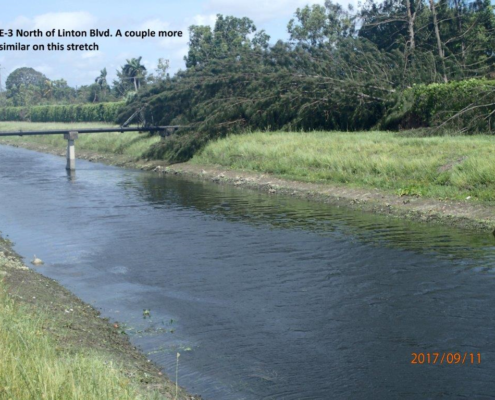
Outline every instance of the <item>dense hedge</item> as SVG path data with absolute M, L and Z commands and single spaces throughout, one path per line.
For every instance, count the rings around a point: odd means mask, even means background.
M 114 122 L 117 116 L 125 104 L 124 102 L 116 102 L 112 103 L 85 104 L 63 105 L 49 105 L 26 107 L 6 107 L 0 108 L 0 121 L 21 121 L 44 122 Z
M 493 133 L 495 129 L 495 80 L 471 79 L 469 80 L 452 82 L 445 84 L 415 85 L 396 96 L 390 101 L 391 106 L 379 125 L 379 129 L 406 129 L 424 127 L 439 127 L 458 130 L 468 133 Z

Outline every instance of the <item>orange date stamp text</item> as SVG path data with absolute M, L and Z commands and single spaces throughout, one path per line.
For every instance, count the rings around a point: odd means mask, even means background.
M 465 353 L 457 352 L 437 352 L 427 353 L 422 352 L 418 353 L 411 353 L 412 357 L 411 364 L 440 364 L 438 365 L 447 364 L 451 365 L 454 364 L 481 364 L 481 353 L 463 352 Z

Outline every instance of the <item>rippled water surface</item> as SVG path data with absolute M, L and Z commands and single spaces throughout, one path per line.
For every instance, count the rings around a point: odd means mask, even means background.
M 75 179 L 66 176 L 64 159 L 0 145 L 0 229 L 16 243 L 15 249 L 28 259 L 34 254 L 46 261 L 40 272 L 57 280 L 112 319 L 124 322 L 132 341 L 174 376 L 176 353 L 180 351 L 179 384 L 207 399 L 342 399 L 495 398 L 495 242 L 492 236 L 386 219 L 323 205 L 239 189 L 127 170 L 79 161 Z M 478 365 L 411 365 L 411 352 L 481 352 L 482 362 Z M 143 309 L 150 309 L 151 318 L 143 319 Z

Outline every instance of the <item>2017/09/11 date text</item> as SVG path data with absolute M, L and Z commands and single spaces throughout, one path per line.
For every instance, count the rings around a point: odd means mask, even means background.
M 411 353 L 412 357 L 411 364 L 481 364 L 481 353 L 470 353 L 466 352 L 462 353 L 458 352 L 454 353 L 450 352 L 435 352 L 431 353 Z

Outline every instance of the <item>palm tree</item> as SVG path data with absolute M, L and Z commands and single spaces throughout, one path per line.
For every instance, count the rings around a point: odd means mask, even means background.
M 100 87 L 101 88 L 105 87 L 107 84 L 106 78 L 107 76 L 107 72 L 106 68 L 105 68 L 100 71 L 100 75 L 95 79 L 95 83 L 97 83 Z
M 106 68 L 105 68 L 100 71 L 100 75 L 96 78 L 95 77 L 95 82 L 100 88 L 100 92 L 103 91 L 103 96 L 107 95 L 106 94 L 107 81 L 106 80 L 107 72 Z M 96 98 L 96 91 L 95 94 L 95 99 L 92 101 L 95 102 Z
M 142 56 L 138 58 L 133 58 L 130 60 L 126 60 L 127 63 L 123 66 L 122 70 L 125 75 L 129 78 L 133 79 L 134 86 L 136 91 L 138 91 L 140 86 L 140 81 L 144 76 L 146 69 L 141 63 Z

